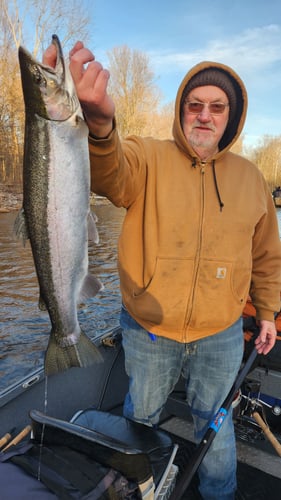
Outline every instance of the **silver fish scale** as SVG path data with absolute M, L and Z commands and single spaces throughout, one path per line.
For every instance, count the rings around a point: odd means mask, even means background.
M 88 274 L 88 221 L 89 217 L 90 170 L 88 146 L 88 129 L 83 117 L 70 73 L 64 62 L 61 48 L 58 38 L 54 35 L 53 42 L 57 51 L 57 61 L 55 69 L 51 69 L 39 63 L 24 49 L 20 47 L 19 56 L 26 115 L 23 174 L 24 184 L 23 210 L 16 224 L 22 233 L 29 236 L 40 289 L 40 304 L 46 306 L 52 326 L 50 338 L 45 359 L 45 374 L 51 374 L 75 366 L 87 366 L 102 359 L 98 350 L 87 336 L 80 329 L 77 314 L 77 305 L 81 297 L 85 298 L 96 294 L 103 287 L 98 280 Z M 26 232 L 23 228 L 22 214 L 25 215 Z M 73 113 L 74 103 L 77 107 Z M 95 224 L 93 217 L 90 223 Z M 96 234 L 95 227 L 92 233 Z

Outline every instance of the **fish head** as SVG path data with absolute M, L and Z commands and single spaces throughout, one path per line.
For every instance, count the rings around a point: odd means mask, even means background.
M 74 83 L 67 64 L 64 59 L 62 48 L 58 37 L 53 34 L 52 41 L 56 48 L 57 57 L 55 67 L 52 68 L 37 61 L 24 47 L 20 46 L 18 52 L 23 94 L 24 98 L 26 112 L 35 114 L 47 120 L 58 121 L 64 121 L 70 118 L 73 114 L 78 113 L 82 119 L 82 114 L 78 98 L 76 94 Z

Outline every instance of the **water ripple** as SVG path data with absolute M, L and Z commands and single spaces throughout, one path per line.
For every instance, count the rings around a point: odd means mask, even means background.
M 39 310 L 38 306 L 39 290 L 30 247 L 28 242 L 23 246 L 21 241 L 17 240 L 13 232 L 13 227 L 16 213 L 0 214 L 0 249 L 1 253 L 0 270 L 0 330 L 1 334 L 0 371 L 0 391 L 27 375 L 43 364 L 45 351 L 48 341 L 50 329 L 50 323 L 48 314 Z M 95 208 L 95 212 L 98 217 L 98 226 L 100 241 L 99 245 L 89 244 L 89 270 L 103 282 L 104 288 L 97 296 L 89 300 L 78 309 L 78 318 L 83 330 L 91 337 L 116 326 L 118 322 L 121 301 L 119 290 L 119 281 L 116 262 L 117 252 L 117 241 L 125 212 L 110 205 L 100 205 Z

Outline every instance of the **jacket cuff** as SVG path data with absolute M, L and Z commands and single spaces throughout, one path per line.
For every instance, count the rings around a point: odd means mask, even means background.
M 274 313 L 271 311 L 264 309 L 259 309 L 256 314 L 256 318 L 258 321 L 263 320 L 274 322 L 275 318 L 274 317 Z
M 114 117 L 112 125 L 112 129 L 110 133 L 105 137 L 100 137 L 96 136 L 93 134 L 89 132 L 89 136 L 88 137 L 89 143 L 96 143 L 100 142 L 105 141 L 112 138 L 112 135 L 113 133 L 116 129 L 116 121 Z

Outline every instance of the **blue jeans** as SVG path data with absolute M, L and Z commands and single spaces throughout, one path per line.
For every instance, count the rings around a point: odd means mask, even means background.
M 124 415 L 128 418 L 141 422 L 147 425 L 156 425 L 163 407 L 181 375 L 185 378 L 187 401 L 190 407 L 194 423 L 194 433 L 196 442 L 200 442 L 211 421 L 229 392 L 239 369 L 242 360 L 244 343 L 243 338 L 242 319 L 240 319 L 229 328 L 215 335 L 193 342 L 184 344 L 159 336 L 153 341 L 148 333 L 130 316 L 126 310 L 122 307 L 120 322 L 123 332 L 123 346 L 125 354 L 125 366 L 129 379 L 129 390 L 124 403 Z M 232 417 L 232 411 L 230 410 L 198 470 L 200 481 L 200 492 L 204 500 L 233 500 L 235 496 L 236 484 L 236 448 Z

